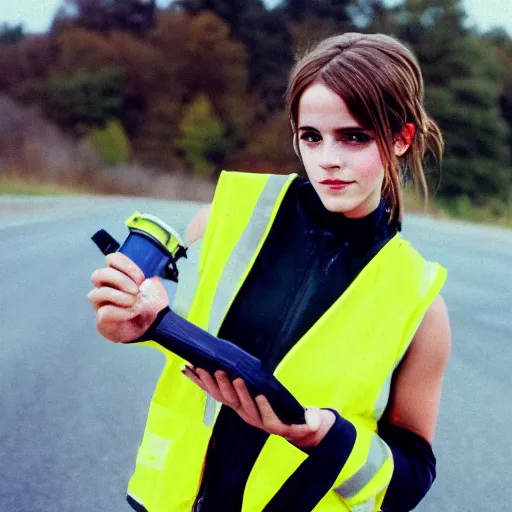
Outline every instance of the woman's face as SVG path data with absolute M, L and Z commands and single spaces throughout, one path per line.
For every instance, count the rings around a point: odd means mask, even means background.
M 300 99 L 298 109 L 298 136 L 300 153 L 308 176 L 326 209 L 330 211 L 343 213 L 346 217 L 355 218 L 364 217 L 376 209 L 380 201 L 384 174 L 384 168 L 376 141 L 374 132 L 361 126 L 349 111 L 343 99 L 339 96 L 322 81 L 317 81 L 305 90 Z

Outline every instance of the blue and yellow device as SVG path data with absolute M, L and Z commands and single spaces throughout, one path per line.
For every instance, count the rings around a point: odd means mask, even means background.
M 176 263 L 181 257 L 186 257 L 186 248 L 177 232 L 170 226 L 159 218 L 153 215 L 136 211 L 125 222 L 129 229 L 129 234 L 122 246 L 105 230 L 100 230 L 93 235 L 92 239 L 105 255 L 118 251 L 126 255 L 139 266 L 147 278 L 157 276 L 177 282 L 178 278 L 178 269 Z
M 261 394 L 266 396 L 276 413 L 285 424 L 303 424 L 305 420 L 305 410 L 293 396 L 273 375 L 265 370 L 260 360 L 229 341 L 216 337 L 184 319 L 166 307 L 158 316 L 149 329 L 138 341 L 152 340 L 189 362 L 194 366 L 206 370 L 212 374 L 219 370 L 225 371 L 232 380 L 238 377 L 243 378 L 250 393 L 254 397 Z M 178 282 L 178 269 L 176 264 L 179 259 L 186 256 L 186 248 L 177 232 L 159 218 L 152 215 L 136 212 L 125 221 L 129 229 L 129 235 L 121 246 L 105 229 L 99 231 L 91 238 L 105 255 L 117 251 L 126 255 L 140 267 L 146 278 L 157 276 Z

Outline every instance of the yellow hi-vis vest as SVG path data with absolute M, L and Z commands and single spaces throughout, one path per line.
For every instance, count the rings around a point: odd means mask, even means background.
M 314 508 L 314 512 L 373 512 L 379 510 L 393 471 L 393 462 L 390 450 L 377 434 L 377 423 L 387 405 L 392 374 L 406 351 L 424 315 L 444 283 L 446 271 L 436 263 L 426 262 L 401 236 L 395 235 L 366 266 L 347 289 L 287 354 L 275 370 L 275 375 L 305 407 L 333 408 L 355 425 L 357 436 L 352 452 L 331 489 Z M 286 191 L 296 175 L 285 176 L 222 172 L 215 194 L 209 222 L 202 243 L 192 246 L 188 262 L 192 271 L 180 268 L 180 283 L 174 309 L 190 321 L 216 336 L 228 310 L 249 272 L 269 232 Z M 167 359 L 152 400 L 144 436 L 138 454 L 135 471 L 128 488 L 129 497 L 150 512 L 190 512 L 199 488 L 206 450 L 218 408 L 211 408 L 212 399 L 180 373 L 185 361 L 162 348 Z M 241 512 L 260 512 L 307 455 L 279 436 L 271 435 L 260 453 L 247 483 Z M 183 311 L 187 293 L 193 297 Z

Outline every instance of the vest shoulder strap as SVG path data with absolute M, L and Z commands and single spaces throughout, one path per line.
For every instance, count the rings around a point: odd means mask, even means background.
M 247 267 L 232 265 L 230 258 L 236 247 L 243 247 L 243 254 L 256 257 L 257 249 L 268 231 L 289 184 L 295 179 L 297 175 L 277 175 L 244 173 L 222 171 L 212 203 L 211 213 L 205 233 L 199 258 L 197 292 L 191 304 L 188 320 L 216 335 L 223 316 L 223 311 L 218 311 L 213 322 L 209 321 L 213 301 L 219 289 L 224 290 L 223 285 L 224 281 L 237 285 L 241 282 L 240 272 L 244 273 Z

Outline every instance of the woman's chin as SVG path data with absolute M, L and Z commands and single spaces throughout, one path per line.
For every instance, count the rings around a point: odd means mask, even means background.
M 333 213 L 337 213 L 344 214 L 349 213 L 356 205 L 352 204 L 353 202 L 338 197 L 328 196 L 320 196 L 322 203 L 327 210 Z
M 335 194 L 323 193 L 319 193 L 320 200 L 326 209 L 331 212 L 343 214 L 346 218 L 361 218 L 367 216 L 377 208 L 381 199 L 380 194 L 374 193 L 371 194 L 367 197 L 356 194 L 341 193 Z
M 356 201 L 332 197 L 321 197 L 321 200 L 324 206 L 329 212 L 341 214 L 348 218 L 361 218 L 370 214 L 378 205 L 373 206 L 363 201 Z

